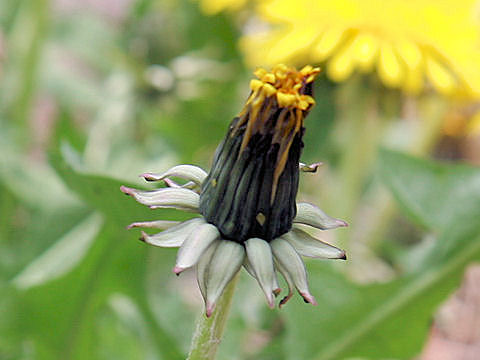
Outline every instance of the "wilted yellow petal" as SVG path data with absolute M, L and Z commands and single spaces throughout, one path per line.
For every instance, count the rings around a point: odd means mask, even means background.
M 381 45 L 380 50 L 380 54 L 378 67 L 379 75 L 382 81 L 388 86 L 393 87 L 397 87 L 401 84 L 403 75 L 403 69 L 391 44 L 386 42 Z
M 312 54 L 314 61 L 324 61 L 334 50 L 341 42 L 343 40 L 345 33 L 345 29 L 341 28 L 330 28 L 324 32 L 318 42 L 314 46 L 312 50 Z
M 452 74 L 441 64 L 436 60 L 429 55 L 426 59 L 426 73 L 428 78 L 431 82 L 434 87 L 440 92 L 444 94 L 449 95 L 453 92 L 456 86 L 456 82 Z
M 327 75 L 333 80 L 338 82 L 343 81 L 349 77 L 353 73 L 355 63 L 353 55 L 353 48 L 352 44 L 348 44 L 342 49 L 329 61 L 327 69 Z
M 353 48 L 353 56 L 362 71 L 367 71 L 371 70 L 374 61 L 377 54 L 379 45 L 378 40 L 368 33 L 362 33 L 355 37 Z

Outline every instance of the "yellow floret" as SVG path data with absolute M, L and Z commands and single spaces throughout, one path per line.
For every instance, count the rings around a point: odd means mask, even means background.
M 295 107 L 302 110 L 306 110 L 315 103 L 312 97 L 300 93 L 305 84 L 312 82 L 316 77 L 321 69 L 308 65 L 298 71 L 294 67 L 289 67 L 283 64 L 278 64 L 269 72 L 262 68 L 258 68 L 254 73 L 258 79 L 251 80 L 250 87 L 254 93 L 250 99 L 251 100 L 259 96 L 264 97 L 270 97 L 276 94 L 277 101 L 279 107 Z
M 253 79 L 250 82 L 250 88 L 254 91 L 258 91 L 263 86 L 263 82 L 261 80 Z
M 263 81 L 271 84 L 275 84 L 276 80 L 275 75 L 271 73 L 268 73 L 264 75 L 262 79 Z
M 294 105 L 296 100 L 296 96 L 292 94 L 288 94 L 281 92 L 277 92 L 277 99 L 279 107 L 287 107 L 292 106 Z
M 263 86 L 263 90 L 266 96 L 269 96 L 267 97 L 274 95 L 277 91 L 277 90 L 273 85 L 269 84 L 264 84 Z

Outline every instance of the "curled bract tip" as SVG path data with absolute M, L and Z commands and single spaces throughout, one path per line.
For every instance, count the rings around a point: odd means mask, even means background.
M 315 163 L 309 164 L 299 163 L 299 167 L 302 172 L 312 173 L 316 173 L 319 167 L 323 165 L 323 163 L 321 162 L 317 162 Z
M 303 292 L 299 292 L 300 294 L 303 298 L 306 303 L 309 303 L 315 306 L 319 305 L 318 304 L 316 300 L 313 295 L 312 295 L 308 293 Z
M 176 265 L 173 269 L 173 273 L 177 275 L 177 276 L 181 274 L 180 273 L 184 271 L 185 269 L 185 268 L 177 266 Z
M 123 185 L 121 186 L 120 187 L 121 192 L 122 192 L 127 195 L 132 196 L 133 196 L 133 193 L 134 189 L 127 187 Z
M 139 177 L 144 178 L 144 180 L 149 181 L 157 181 L 157 178 L 153 175 L 155 174 L 149 173 L 142 173 L 144 174 L 140 174 Z
M 279 303 L 279 308 L 281 309 L 290 299 L 293 295 L 293 292 L 290 291 L 287 295 L 283 297 L 281 301 Z

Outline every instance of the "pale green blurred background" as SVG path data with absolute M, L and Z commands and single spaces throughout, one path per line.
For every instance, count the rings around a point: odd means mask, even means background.
M 130 222 L 157 218 L 183 219 L 186 215 L 168 210 L 148 211 L 119 192 L 120 184 L 146 186 L 137 176 L 143 172 L 160 172 L 177 163 L 193 163 L 208 169 L 214 150 L 247 96 L 252 68 L 272 62 L 253 64 L 247 41 L 272 25 L 255 3 L 209 1 L 101 0 L 1 0 L 0 9 L 0 359 L 183 359 L 188 350 L 196 319 L 202 314 L 203 306 L 193 271 L 176 278 L 171 271 L 176 251 L 150 247 L 138 241 L 139 233 L 124 229 Z M 306 46 L 299 50 L 285 40 L 285 61 L 301 66 L 311 61 L 325 69 L 316 85 L 316 106 L 307 119 L 303 162 L 325 162 L 317 174 L 302 175 L 299 199 L 318 204 L 333 216 L 347 220 L 349 228 L 316 235 L 347 250 L 348 262 L 307 261 L 312 290 L 320 306 L 310 307 L 297 298 L 280 310 L 269 310 L 256 283 L 243 273 L 218 359 L 410 359 L 421 354 L 439 306 L 459 287 L 465 268 L 480 260 L 480 159 L 479 104 L 476 95 L 460 93 L 460 85 L 447 89 L 449 77 L 441 77 L 444 69 L 461 85 L 464 73 L 456 68 L 457 60 L 440 53 L 450 48 L 419 42 L 427 65 L 430 54 L 435 53 L 442 68 L 426 65 L 422 89 L 412 93 L 395 83 L 395 63 L 404 64 L 399 50 L 397 60 L 381 60 L 372 68 L 344 73 L 330 57 L 318 58 L 301 55 L 311 41 L 299 36 Z M 477 56 L 479 42 L 472 41 L 470 51 Z M 440 166 L 430 160 L 449 160 Z

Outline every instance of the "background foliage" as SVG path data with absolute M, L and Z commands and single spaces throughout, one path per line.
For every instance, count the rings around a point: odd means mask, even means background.
M 196 319 L 202 311 L 201 297 L 191 272 L 176 278 L 171 272 L 175 255 L 174 250 L 151 248 L 137 241 L 138 233 L 124 230 L 130 222 L 158 218 L 181 219 L 182 214 L 161 209 L 161 216 L 133 202 L 119 191 L 120 185 L 140 184 L 137 174 L 165 169 L 176 163 L 196 163 L 207 169 L 215 148 L 247 94 L 250 69 L 246 68 L 237 46 L 243 13 L 206 16 L 193 1 L 140 1 L 6 0 L 0 2 L 0 251 L 0 359 L 184 359 Z M 466 266 L 480 259 L 480 168 L 455 162 L 479 163 L 478 154 L 470 150 L 479 138 L 445 135 L 444 124 L 463 107 L 430 91 L 413 98 L 383 87 L 375 78 L 359 75 L 342 84 L 332 83 L 323 75 L 317 83 L 317 105 L 308 119 L 303 160 L 326 162 L 319 174 L 302 177 L 300 199 L 324 204 L 323 209 L 350 222 L 350 228 L 327 240 L 346 248 L 350 258 L 347 263 L 308 262 L 312 290 L 320 304 L 317 308 L 302 304 L 298 297 L 281 310 L 269 310 L 253 280 L 243 273 L 219 359 L 408 359 L 420 353 L 436 309 L 458 286 Z M 426 160 L 427 156 L 448 159 L 449 163 Z M 416 117 L 407 115 L 413 106 Z

